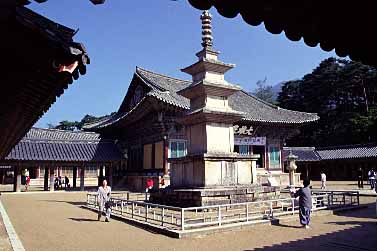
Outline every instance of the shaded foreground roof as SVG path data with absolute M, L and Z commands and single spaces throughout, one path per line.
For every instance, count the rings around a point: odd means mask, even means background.
M 4 3 L 4 7 L 0 9 L 0 28 L 2 32 L 2 37 L 7 38 L 2 40 L 3 62 L 8 62 L 1 68 L 2 76 L 0 98 L 0 160 L 6 156 L 14 145 L 23 137 L 32 126 L 50 107 L 71 83 L 81 75 L 86 74 L 86 66 L 89 62 L 89 58 L 83 45 L 72 40 L 76 31 L 40 15 L 25 7 L 13 2 L 10 6 Z
M 173 106 L 187 110 L 190 109 L 190 100 L 176 93 L 189 86 L 192 82 L 171 77 L 157 73 L 138 67 L 137 66 L 135 76 L 138 78 L 148 86 L 150 90 L 140 102 L 132 110 L 125 112 L 121 109 L 113 116 L 101 121 L 94 123 L 85 125 L 84 129 L 102 128 L 113 124 L 129 115 L 131 113 L 145 102 L 149 98 L 154 98 Z M 245 116 L 243 120 L 257 123 L 290 124 L 300 124 L 312 122 L 317 120 L 320 118 L 315 114 L 293 111 L 281 108 L 263 101 L 254 96 L 243 91 L 239 91 L 229 97 L 229 104 L 234 110 L 244 112 Z
M 331 160 L 352 159 L 377 158 L 377 144 L 362 144 L 358 145 L 337 146 L 321 148 L 307 147 L 284 147 L 284 156 L 288 156 L 290 152 L 298 157 L 297 161 L 301 161 L 305 162 L 310 161 Z
M 104 162 L 117 161 L 123 159 L 120 152 L 113 141 L 101 139 L 100 134 L 89 132 L 75 132 L 51 129 L 31 128 L 24 138 L 13 148 L 5 160 L 12 161 L 46 161 L 69 162 Z
M 349 56 L 353 60 L 360 61 L 365 64 L 377 66 L 377 36 L 375 36 L 376 25 L 377 1 L 344 1 L 310 0 L 301 1 L 293 0 L 288 1 L 274 0 L 267 1 L 261 0 L 248 1 L 244 0 L 188 0 L 194 8 L 205 10 L 209 9 L 213 6 L 217 9 L 218 13 L 224 17 L 233 18 L 240 14 L 244 21 L 250 25 L 257 26 L 263 22 L 266 30 L 273 34 L 279 34 L 284 31 L 287 38 L 293 41 L 298 41 L 302 38 L 305 43 L 310 47 L 314 47 L 319 44 L 322 49 L 326 51 L 330 51 L 334 49 L 337 55 L 342 57 Z

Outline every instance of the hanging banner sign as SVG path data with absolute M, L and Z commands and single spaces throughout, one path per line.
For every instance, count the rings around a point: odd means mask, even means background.
M 266 137 L 235 137 L 234 140 L 234 145 L 254 145 L 265 146 L 266 144 Z

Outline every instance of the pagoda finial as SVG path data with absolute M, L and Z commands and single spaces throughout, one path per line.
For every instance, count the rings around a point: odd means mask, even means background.
M 202 43 L 203 48 L 212 47 L 213 44 L 212 29 L 211 23 L 212 17 L 208 10 L 205 10 L 200 17 L 202 22 Z

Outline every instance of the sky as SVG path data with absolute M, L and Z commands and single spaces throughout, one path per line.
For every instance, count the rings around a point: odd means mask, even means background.
M 41 4 L 33 2 L 27 7 L 59 23 L 74 29 L 79 29 L 73 41 L 84 43 L 92 62 L 87 67 L 87 73 L 74 82 L 52 106 L 48 112 L 36 123 L 35 127 L 45 127 L 49 124 L 58 124 L 61 120 L 79 121 L 86 114 L 100 116 L 117 111 L 126 93 L 136 67 L 139 66 L 156 72 L 183 79 L 190 79 L 190 76 L 179 70 L 196 62 L 195 53 L 201 50 L 201 24 L 200 17 L 201 11 L 194 8 L 185 0 L 140 0 L 136 1 L 108 0 L 102 5 L 94 5 L 88 0 L 51 0 Z M 224 62 L 236 64 L 235 68 L 228 72 L 225 77 L 228 82 L 239 85 L 248 91 L 254 90 L 257 81 L 266 78 L 268 84 L 273 85 L 285 81 L 302 78 L 305 74 L 310 73 L 323 59 L 336 55 L 332 52 L 324 52 L 318 47 L 312 48 L 305 45 L 303 41 L 293 42 L 287 39 L 284 34 L 274 35 L 266 31 L 263 24 L 256 27 L 246 24 L 239 15 L 232 19 L 224 18 L 213 7 L 210 11 L 213 16 L 212 22 L 214 42 L 214 48 L 220 51 L 219 59 Z

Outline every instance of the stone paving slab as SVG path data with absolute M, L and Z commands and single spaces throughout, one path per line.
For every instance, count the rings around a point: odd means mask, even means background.
M 262 225 L 230 232 L 184 239 L 176 239 L 144 230 L 113 219 L 110 223 L 96 221 L 96 213 L 80 208 L 86 202 L 86 193 L 41 193 L 25 194 L 5 194 L 1 195 L 3 204 L 6 209 L 14 227 L 26 250 L 48 251 L 53 250 L 133 250 L 137 251 L 146 250 L 150 251 L 159 250 L 167 251 L 174 250 L 184 251 L 199 250 L 213 251 L 252 250 L 303 250 L 307 251 L 330 250 L 375 250 L 377 231 L 375 212 L 375 198 L 367 197 L 360 198 L 362 203 L 368 205 L 368 208 L 360 210 L 340 213 L 336 215 L 326 215 L 313 218 L 311 229 L 307 230 L 300 228 L 298 221 L 282 222 L 276 225 L 268 226 Z

